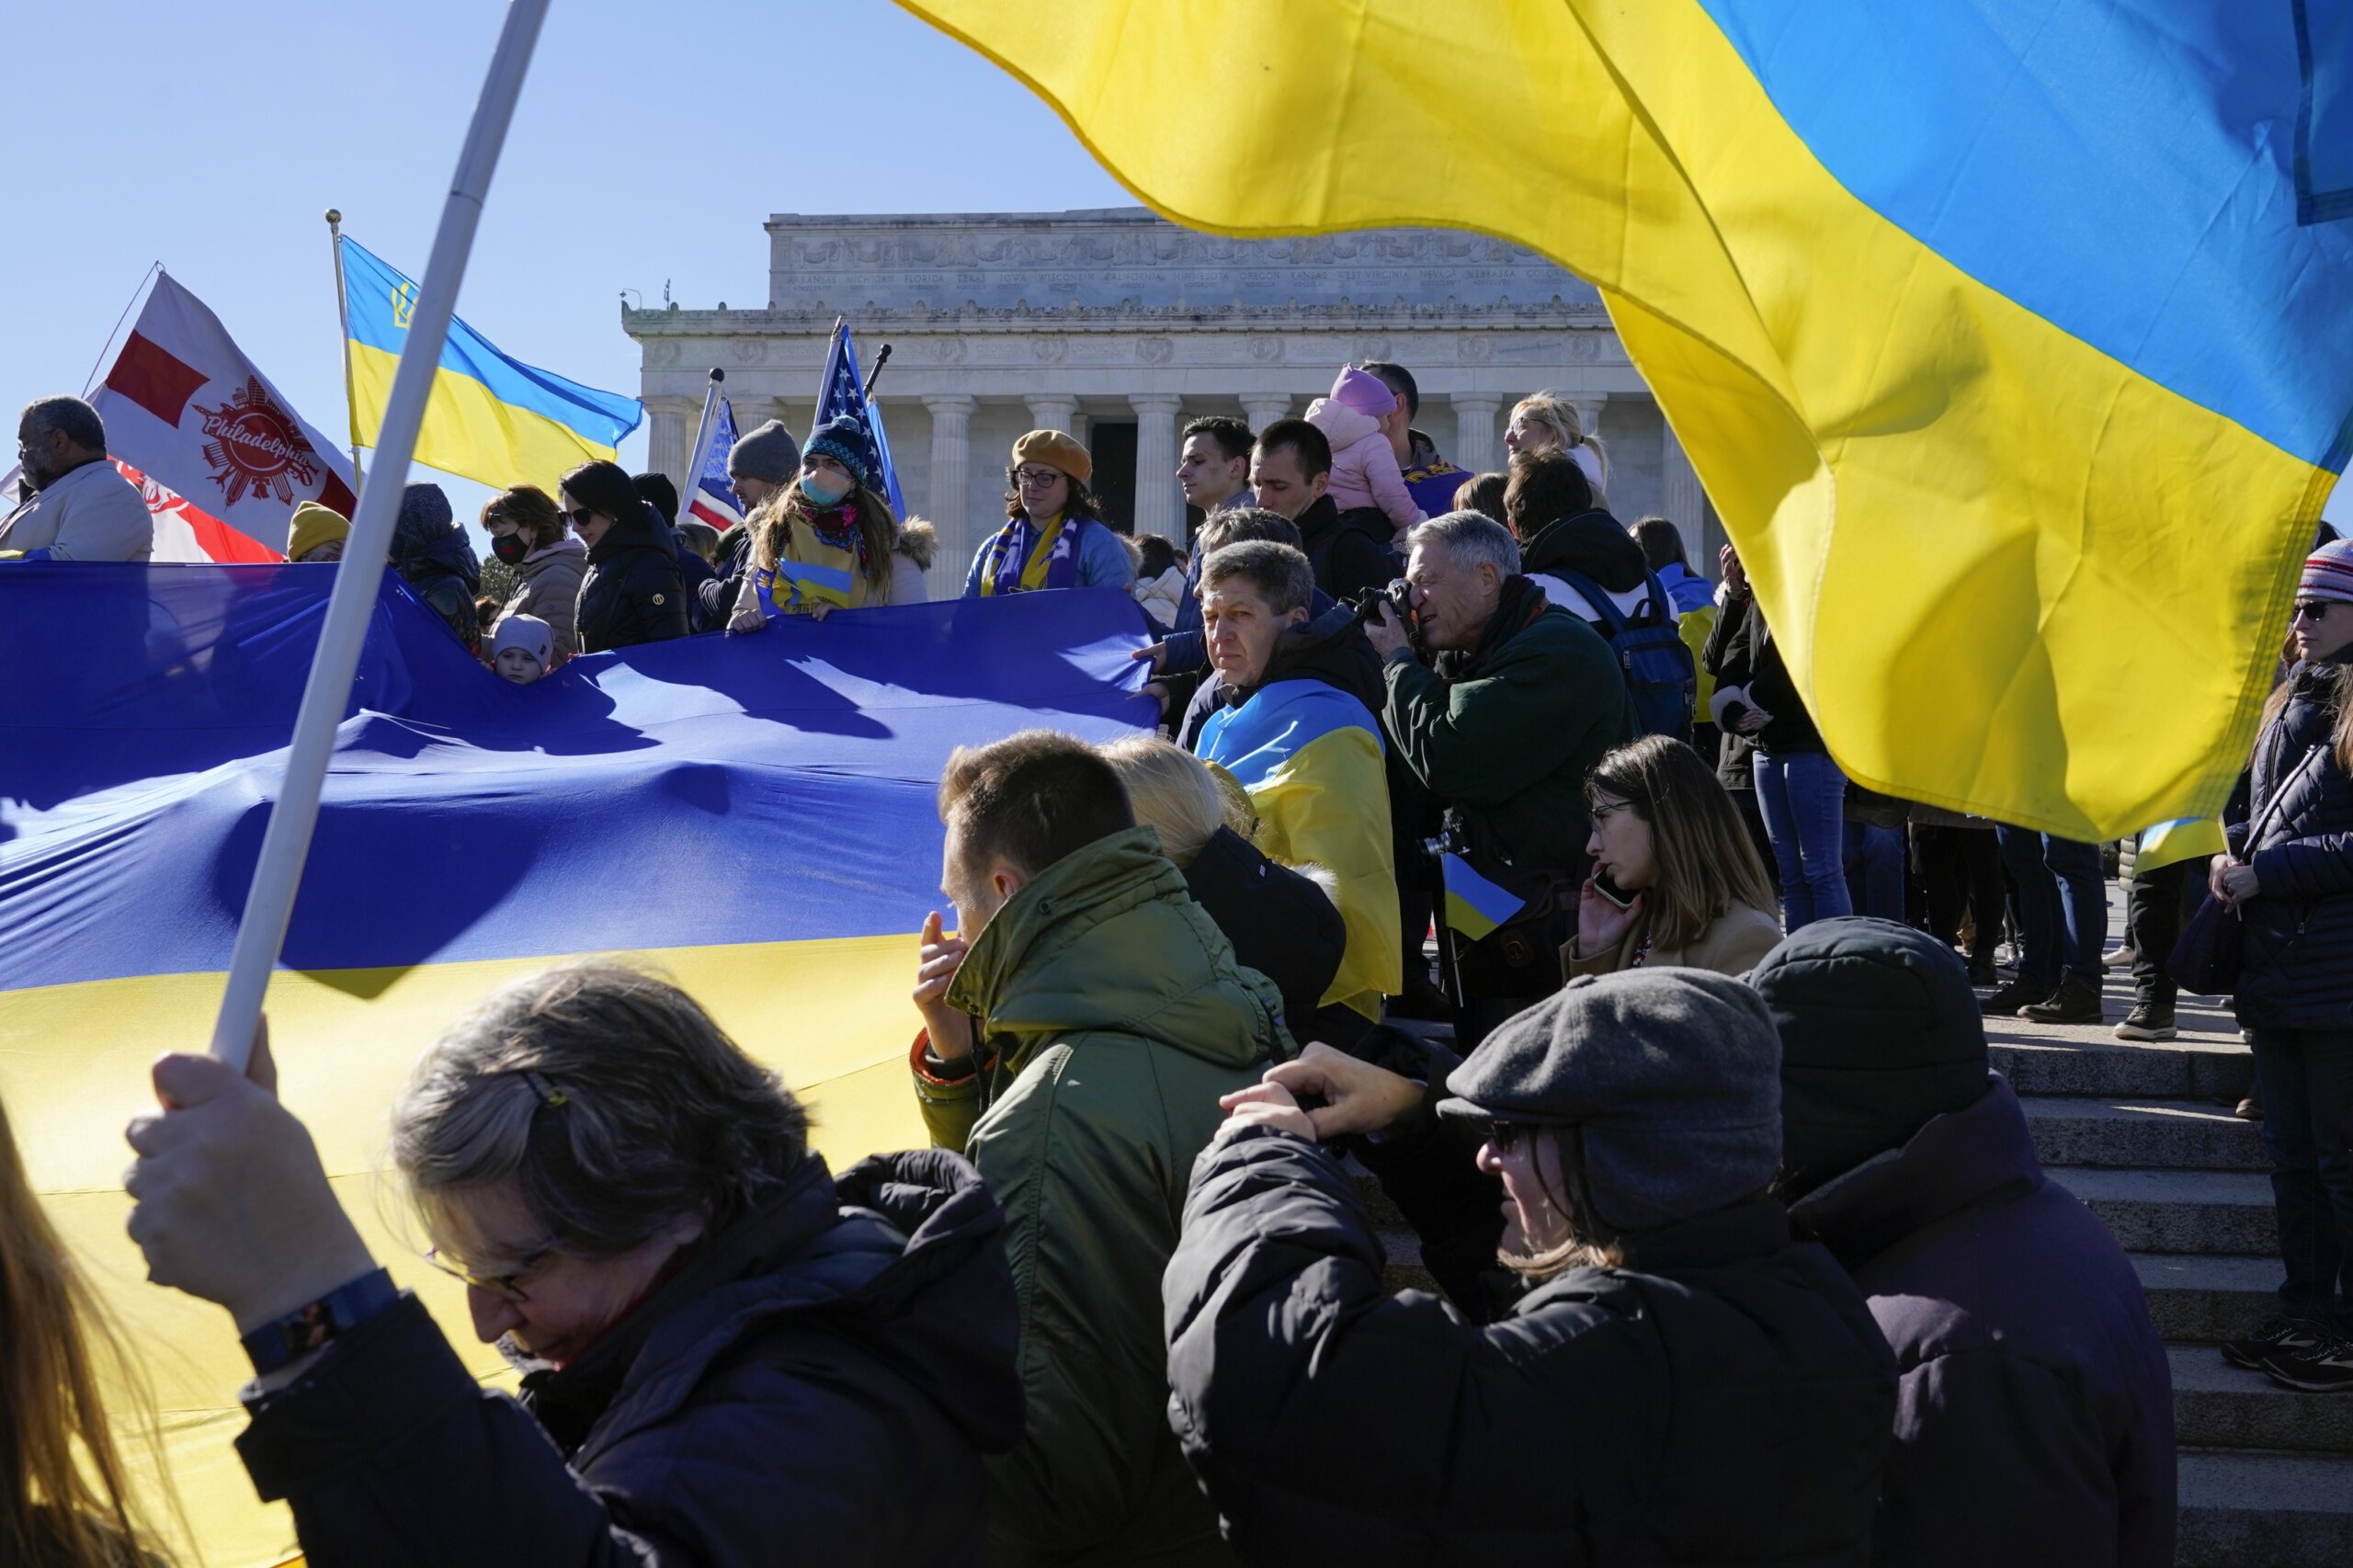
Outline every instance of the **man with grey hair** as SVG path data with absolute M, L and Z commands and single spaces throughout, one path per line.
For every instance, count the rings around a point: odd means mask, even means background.
M 1472 941 L 1456 943 L 1465 1001 L 1456 1025 L 1466 1049 L 1501 1019 L 1556 992 L 1563 982 L 1556 953 L 1568 937 L 1588 865 L 1584 780 L 1606 751 L 1632 734 L 1622 677 L 1608 646 L 1586 624 L 1553 606 L 1522 575 L 1518 546 L 1506 528 L 1477 512 L 1458 511 L 1424 522 L 1409 535 L 1410 624 L 1385 603 L 1365 632 L 1383 661 L 1385 728 L 1404 764 L 1459 824 L 1463 860 L 1502 894 L 1489 898 L 1488 919 L 1510 915 Z
M 0 559 L 124 562 L 149 560 L 153 551 L 153 520 L 139 491 L 108 460 L 105 429 L 97 411 L 80 398 L 59 396 L 38 399 L 22 410 L 17 429 L 17 460 L 28 498 L 0 521 Z

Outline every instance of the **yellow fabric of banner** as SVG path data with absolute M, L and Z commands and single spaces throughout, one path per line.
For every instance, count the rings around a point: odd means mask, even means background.
M 123 1230 L 130 1206 L 119 1183 L 132 1158 L 121 1133 L 131 1116 L 154 1108 L 147 1069 L 164 1052 L 205 1051 L 224 977 L 184 973 L 0 993 L 0 1101 L 42 1112 L 13 1119 L 35 1189 L 147 1366 L 164 1416 L 165 1459 L 209 1568 L 282 1562 L 294 1550 L 293 1524 L 284 1506 L 261 1504 L 231 1443 L 245 1423 L 235 1394 L 252 1373 L 228 1316 L 217 1307 L 146 1283 L 144 1265 Z M 539 957 L 382 971 L 276 974 L 267 1002 L 283 1100 L 307 1123 L 346 1207 L 398 1282 L 419 1292 L 468 1366 L 486 1380 L 506 1379 L 504 1358 L 473 1337 L 462 1287 L 421 1262 L 422 1238 L 386 1169 L 390 1108 L 420 1051 L 499 984 L 562 960 Z M 744 1049 L 778 1069 L 811 1108 L 813 1141 L 837 1169 L 870 1152 L 926 1146 L 904 1060 L 920 1021 L 907 1000 L 915 949 L 913 936 L 665 949 L 634 955 L 694 994 Z
M 1695 0 L 1363 0 L 1347 6 L 1287 0 L 900 0 L 1028 82 L 1131 190 L 1172 220 L 1210 232 L 1257 237 L 1402 224 L 1468 228 L 1530 245 L 1599 286 L 1631 358 L 1653 387 L 1740 551 L 1795 677 L 1836 756 L 1854 778 L 1881 791 L 2087 840 L 2120 835 L 2154 820 L 2215 812 L 2244 757 L 2302 552 L 2334 476 L 2169 391 L 1974 280 L 1856 199 L 1820 165 Z

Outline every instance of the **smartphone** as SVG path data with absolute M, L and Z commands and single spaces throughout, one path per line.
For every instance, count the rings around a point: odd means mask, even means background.
M 1605 870 L 1597 869 L 1593 877 L 1593 884 L 1596 892 L 1612 905 L 1621 910 L 1630 908 L 1635 895 L 1620 889 L 1609 878 Z

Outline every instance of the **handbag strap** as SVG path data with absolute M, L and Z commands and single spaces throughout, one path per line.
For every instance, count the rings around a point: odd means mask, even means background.
M 2307 767 L 2327 749 L 2325 741 L 2313 744 L 2297 765 L 2275 788 L 2261 817 L 2250 827 L 2245 842 L 2247 853 L 2250 857 L 2254 854 L 2263 832 L 2268 826 L 2289 793 L 2291 786 L 2301 778 Z

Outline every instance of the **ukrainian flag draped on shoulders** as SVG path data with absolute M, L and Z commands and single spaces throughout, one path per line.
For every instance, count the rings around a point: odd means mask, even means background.
M 619 443 L 642 421 L 642 404 L 636 399 L 593 389 L 508 357 L 461 319 L 451 319 L 414 454 L 418 463 L 498 487 L 528 483 L 551 491 L 562 473 L 585 461 L 615 460 Z M 347 236 L 341 238 L 351 385 L 352 438 L 358 446 L 375 446 L 419 290 L 419 286 Z
M 1792 674 L 1838 761 L 1870 788 L 2088 840 L 2218 809 L 2240 764 L 2270 676 L 2300 562 L 2347 452 L 2353 373 L 2353 11 L 2282 0 L 901 0 L 1029 83 L 1131 189 L 1188 227 L 1250 236 L 1418 223 L 1475 229 L 1527 244 L 1595 282 L 1740 551 Z
M 1205 722 L 1197 746 L 1198 755 L 1228 769 L 1249 794 L 1261 820 L 1256 846 L 1270 858 L 1293 868 L 1316 867 L 1325 873 L 1347 932 L 1342 961 L 1322 1002 L 1347 1006 L 1377 1022 L 1382 995 L 1395 994 L 1404 983 L 1400 928 L 1382 743 L 1377 720 L 1357 698 L 1317 678 L 1271 680 L 1235 708 L 1220 709 Z

